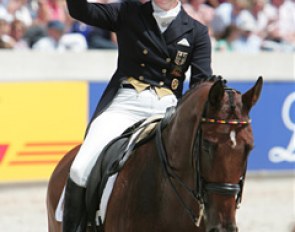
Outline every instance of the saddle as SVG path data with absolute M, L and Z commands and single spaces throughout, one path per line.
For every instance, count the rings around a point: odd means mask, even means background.
M 87 183 L 86 194 L 86 207 L 88 216 L 88 220 L 94 229 L 96 225 L 96 213 L 99 208 L 101 202 L 101 198 L 109 177 L 118 172 L 122 169 L 129 156 L 131 155 L 132 151 L 142 144 L 146 143 L 148 141 L 154 137 L 156 125 L 161 121 L 161 125 L 166 125 L 169 120 L 174 113 L 175 109 L 176 108 L 172 107 L 167 109 L 165 116 L 161 115 L 157 115 L 147 119 L 138 122 L 123 132 L 122 135 L 112 140 L 103 150 L 96 162 L 91 172 Z M 103 231 L 102 226 L 102 222 L 99 217 L 100 230 Z
M 153 136 L 154 132 L 153 125 L 160 121 L 163 115 L 155 117 L 149 119 L 140 121 L 135 124 L 127 129 L 122 135 L 114 139 L 104 148 L 96 162 L 92 170 L 88 179 L 86 190 L 86 207 L 88 216 L 88 220 L 94 229 L 96 225 L 96 213 L 99 208 L 101 202 L 101 198 L 109 177 L 121 170 L 130 154 L 137 146 L 150 140 Z M 101 219 L 99 217 L 99 224 L 102 225 Z M 141 134 L 145 134 L 144 136 Z

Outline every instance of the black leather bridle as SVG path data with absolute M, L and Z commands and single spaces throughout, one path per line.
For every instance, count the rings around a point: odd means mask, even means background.
M 200 156 L 202 147 L 203 135 L 201 127 L 199 127 L 196 138 L 194 155 L 196 166 L 196 177 L 195 175 L 196 181 L 196 197 L 198 201 L 201 206 L 201 208 L 204 208 L 205 204 L 205 202 L 204 197 L 205 193 L 216 193 L 220 195 L 235 196 L 236 198 L 236 208 L 239 208 L 242 198 L 243 189 L 246 175 L 247 165 L 247 161 L 245 167 L 245 168 L 241 177 L 240 178 L 239 183 L 219 183 L 209 182 L 207 181 L 202 177 L 200 167 L 201 169 L 200 160 Z M 206 119 L 204 117 L 203 119 L 203 124 Z M 245 121 L 243 121 L 242 125 L 245 125 Z M 235 120 L 236 123 L 239 120 Z M 224 124 L 229 124 L 227 123 L 221 123 Z
M 201 128 L 201 124 L 204 123 L 225 124 L 232 125 L 234 124 L 247 125 L 251 123 L 251 120 L 229 119 L 231 120 L 216 119 L 212 119 L 203 117 L 201 121 L 195 137 L 195 141 L 194 145 L 193 154 L 196 170 L 195 175 L 196 185 L 196 189 L 192 189 L 183 182 L 180 177 L 178 177 L 170 166 L 167 159 L 167 153 L 162 138 L 162 129 L 166 127 L 172 116 L 175 111 L 170 109 L 170 112 L 168 111 L 167 115 L 158 125 L 156 129 L 156 145 L 159 157 L 161 161 L 164 172 L 167 178 L 179 201 L 182 205 L 196 226 L 199 227 L 202 219 L 204 215 L 205 206 L 205 202 L 204 197 L 205 193 L 216 193 L 221 195 L 234 196 L 236 197 L 236 208 L 239 208 L 242 198 L 243 189 L 246 175 L 247 164 L 240 179 L 239 183 L 216 183 L 208 182 L 202 178 L 200 170 L 200 155 L 202 151 L 203 134 Z M 196 215 L 193 209 L 185 203 L 176 188 L 175 183 L 173 180 L 177 181 L 192 197 L 199 205 L 199 213 L 200 214 Z

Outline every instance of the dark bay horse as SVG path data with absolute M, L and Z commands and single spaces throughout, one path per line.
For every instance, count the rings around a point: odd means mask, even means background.
M 234 232 L 238 230 L 235 217 L 237 208 L 241 200 L 247 165 L 248 156 L 254 142 L 249 115 L 250 110 L 259 98 L 263 82 L 261 76 L 252 88 L 243 94 L 225 86 L 224 81 L 217 78 L 204 81 L 193 87 L 183 96 L 170 120 L 164 125 L 158 124 L 156 135 L 146 143 L 138 147 L 133 153 L 117 177 L 109 202 L 104 223 L 104 232 L 195 232 L 199 231 L 214 232 Z M 76 147 L 63 158 L 54 171 L 49 182 L 47 199 L 49 230 L 53 232 L 61 231 L 61 224 L 55 220 L 54 213 L 68 174 L 71 163 L 80 147 Z

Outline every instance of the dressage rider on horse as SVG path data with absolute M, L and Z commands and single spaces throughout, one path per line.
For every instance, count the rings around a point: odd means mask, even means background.
M 182 96 L 183 85 L 186 70 L 191 69 L 190 87 L 201 79 L 211 75 L 211 45 L 207 28 L 197 21 L 188 16 L 183 9 L 179 0 L 154 0 L 144 3 L 129 1 L 107 4 L 89 3 L 85 0 L 67 0 L 69 12 L 72 17 L 87 24 L 116 32 L 118 44 L 118 66 L 99 103 L 95 113 L 88 127 L 85 139 L 71 167 L 66 187 L 63 224 L 63 231 L 70 232 L 77 230 L 85 211 L 85 189 L 89 175 L 94 164 L 105 145 L 115 137 L 120 135 L 125 129 L 142 119 L 156 114 L 165 112 L 166 108 L 177 104 L 177 99 Z

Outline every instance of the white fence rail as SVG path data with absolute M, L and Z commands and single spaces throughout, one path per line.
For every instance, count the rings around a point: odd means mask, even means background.
M 30 51 L 8 51 L 2 50 L 0 53 L 0 81 L 21 81 L 66 80 L 107 81 L 115 71 L 117 59 L 117 51 L 96 50 L 79 53 L 68 52 L 64 53 L 53 52 L 49 53 Z M 273 53 L 243 54 L 231 53 L 213 53 L 212 66 L 215 74 L 224 76 L 226 79 L 236 81 L 247 81 L 256 80 L 259 75 L 263 76 L 265 81 L 295 81 L 295 54 Z

